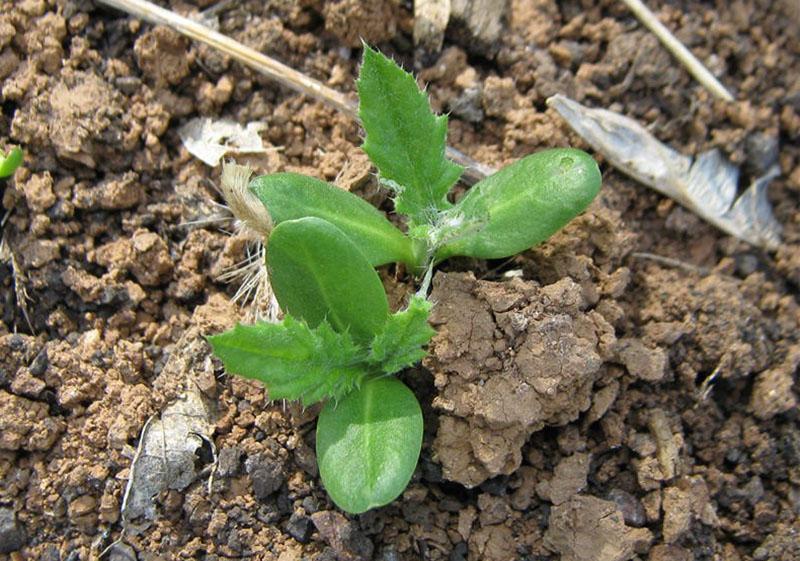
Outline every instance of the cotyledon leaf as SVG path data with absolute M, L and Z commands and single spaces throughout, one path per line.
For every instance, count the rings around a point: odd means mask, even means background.
M 389 503 L 402 493 L 414 472 L 420 452 L 423 432 L 423 421 L 421 409 L 415 396 L 403 383 L 392 377 L 373 378 L 337 402 L 328 401 L 319 416 L 316 435 L 316 449 L 321 478 L 328 493 L 336 504 L 345 511 L 356 514 Z
M 326 220 L 347 234 L 374 267 L 392 262 L 403 262 L 415 267 L 411 240 L 387 220 L 381 212 L 358 196 L 315 178 L 295 173 L 278 173 L 254 178 L 250 183 L 249 188 L 265 206 L 275 224 L 306 217 L 316 217 Z
M 320 218 L 308 217 L 282 222 L 271 232 L 267 247 L 267 262 L 272 286 L 279 304 L 284 311 L 306 321 L 312 329 L 326 319 L 337 332 L 349 332 L 357 343 L 366 344 L 383 331 L 388 315 L 388 304 L 383 286 L 378 275 L 362 252 L 341 229 Z
M 600 190 L 601 176 L 596 162 L 585 152 L 570 148 L 557 148 L 543 151 L 527 156 L 479 182 L 449 211 L 452 222 L 464 221 L 465 233 L 442 245 L 436 254 L 437 261 L 456 255 L 484 258 L 502 258 L 524 251 L 548 238 L 586 208 Z

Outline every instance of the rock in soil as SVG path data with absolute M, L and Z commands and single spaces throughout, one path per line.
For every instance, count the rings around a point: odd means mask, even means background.
M 452 0 L 451 7 L 451 20 L 453 24 L 452 28 L 457 40 L 474 53 L 482 55 L 493 54 L 497 50 L 499 41 L 507 23 L 508 11 L 510 4 L 507 0 Z
M 252 483 L 254 496 L 260 500 L 264 500 L 279 489 L 284 483 L 286 479 L 283 463 L 275 458 L 270 453 L 260 453 L 248 457 L 245 463 L 245 470 L 250 477 Z
M 643 527 L 647 521 L 645 508 L 638 498 L 624 490 L 615 488 L 609 491 L 607 498 L 615 503 L 616 507 L 622 514 L 626 525 L 636 527 Z
M 336 511 L 322 511 L 312 514 L 311 519 L 323 540 L 331 546 L 340 561 L 367 561 L 371 559 L 374 548 L 373 543 L 360 532 L 355 524 Z
M 14 512 L 11 508 L 2 507 L 0 510 L 0 553 L 9 553 L 20 550 L 27 540 L 27 536 L 24 528 L 17 520 Z
M 285 527 L 287 533 L 300 543 L 307 543 L 313 530 L 311 518 L 296 512 L 291 515 Z

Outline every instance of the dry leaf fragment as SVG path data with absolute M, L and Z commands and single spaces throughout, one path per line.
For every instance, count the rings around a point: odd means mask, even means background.
M 238 123 L 228 120 L 214 120 L 207 118 L 195 118 L 182 125 L 178 131 L 183 144 L 190 153 L 210 166 L 215 167 L 226 154 L 233 153 L 262 153 L 267 151 L 259 134 L 265 125 L 257 122 L 250 122 L 244 127 Z
M 131 468 L 131 474 L 122 508 L 122 517 L 126 530 L 134 520 L 143 517 L 151 522 L 156 517 L 154 497 L 166 489 L 184 490 L 198 475 L 196 466 L 197 452 L 204 442 L 209 442 L 213 431 L 212 415 L 198 388 L 193 383 L 182 397 L 164 409 L 159 419 L 150 419 L 143 428 L 139 446 Z
M 696 158 L 685 156 L 659 141 L 642 126 L 632 119 L 606 109 L 590 109 L 558 93 L 547 100 L 548 105 L 555 108 L 571 127 L 616 168 L 642 183 L 675 200 L 727 233 L 759 247 L 774 250 L 780 246 L 781 226 L 774 217 L 766 194 L 769 182 L 780 174 L 780 167 L 775 163 L 765 175 L 757 179 L 737 198 L 739 168 L 724 159 L 719 150 L 715 149 L 699 154 Z

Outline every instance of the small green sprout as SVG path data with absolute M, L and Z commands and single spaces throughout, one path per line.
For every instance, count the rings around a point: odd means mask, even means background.
M 24 155 L 22 149 L 19 147 L 14 147 L 5 155 L 0 154 L 0 179 L 10 177 L 22 163 Z
M 262 202 L 275 226 L 267 241 L 267 266 L 275 295 L 285 315 L 283 322 L 236 326 L 233 330 L 209 338 L 212 348 L 229 372 L 264 382 L 272 399 L 300 400 L 306 405 L 325 401 L 317 426 L 316 447 L 322 482 L 334 502 L 345 511 L 359 513 L 391 502 L 404 491 L 415 469 L 422 441 L 422 415 L 419 403 L 409 389 L 392 375 L 420 361 L 434 332 L 427 322 L 431 305 L 425 296 L 433 265 L 449 257 L 504 258 L 525 250 L 545 240 L 587 207 L 599 190 L 601 177 L 595 161 L 584 152 L 570 148 L 546 150 L 524 158 L 476 184 L 455 204 L 447 198 L 463 169 L 445 158 L 447 117 L 433 115 L 427 98 L 412 76 L 366 44 L 358 82 L 359 114 L 366 133 L 363 148 L 379 171 L 380 180 L 393 191 L 395 211 L 405 217 L 406 233 L 397 228 L 380 212 L 359 197 L 320 180 L 293 173 L 281 173 L 253 178 L 248 189 Z M 416 275 L 426 274 L 422 287 L 402 311 L 391 314 L 376 267 L 393 262 L 403 263 Z

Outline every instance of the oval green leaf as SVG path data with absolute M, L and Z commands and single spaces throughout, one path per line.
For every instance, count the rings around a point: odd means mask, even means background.
M 0 178 L 5 178 L 13 175 L 17 168 L 22 164 L 24 157 L 23 150 L 19 147 L 13 147 L 6 156 L 0 155 Z
M 442 246 L 436 254 L 438 260 L 457 255 L 488 259 L 507 257 L 528 249 L 548 238 L 586 208 L 599 191 L 601 180 L 599 168 L 593 158 L 583 151 L 570 148 L 561 148 L 542 151 L 526 157 L 479 182 L 452 209 L 453 216 L 465 223 L 465 233 Z
M 393 262 L 402 262 L 415 266 L 411 240 L 387 220 L 383 214 L 360 197 L 318 179 L 295 173 L 278 173 L 257 177 L 251 181 L 249 188 L 265 206 L 275 224 L 310 216 L 326 220 L 347 234 L 365 255 L 373 267 Z
M 316 449 L 321 478 L 326 490 L 337 506 L 350 513 L 357 514 L 389 503 L 399 496 L 408 484 L 416 466 L 421 447 L 423 428 L 422 412 L 416 397 L 404 384 L 395 378 L 385 377 L 370 380 L 337 403 L 328 402 L 319 416 L 316 437 Z
M 306 321 L 312 329 L 326 319 L 337 332 L 350 332 L 355 342 L 366 343 L 382 332 L 388 317 L 388 303 L 380 278 L 362 252 L 345 233 L 327 221 L 313 217 L 282 222 L 273 231 L 268 241 L 267 260 L 271 283 L 278 301 L 284 311 Z

